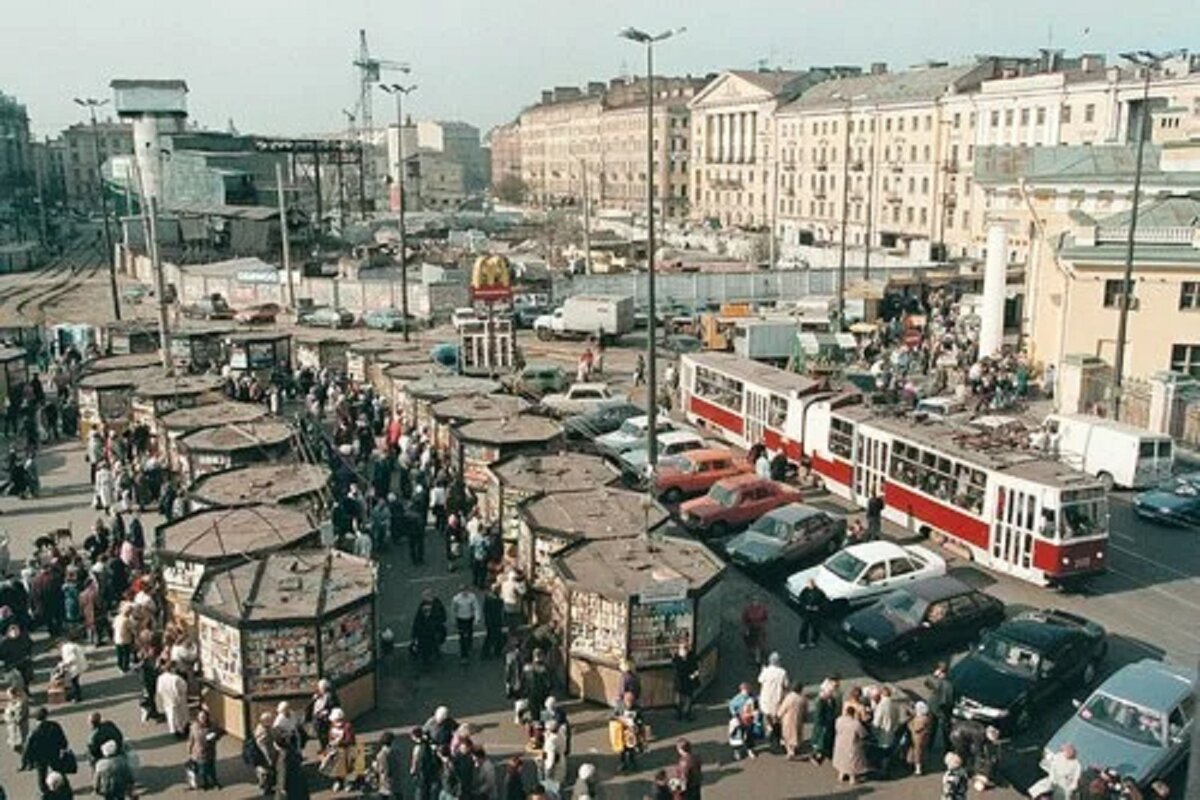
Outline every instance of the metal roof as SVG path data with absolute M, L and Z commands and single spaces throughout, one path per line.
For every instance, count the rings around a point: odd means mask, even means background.
M 822 383 L 802 375 L 790 372 L 733 354 L 720 352 L 703 352 L 687 354 L 686 358 L 696 365 L 722 372 L 737 379 L 746 380 L 775 392 L 786 395 L 806 395 L 819 389 Z
M 961 65 L 932 67 L 837 78 L 822 82 L 808 89 L 800 97 L 783 108 L 780 113 L 800 113 L 813 110 L 845 109 L 848 101 L 852 107 L 907 103 L 933 100 L 953 91 L 959 82 L 980 68 L 979 62 Z
M 169 560 L 175 559 L 198 562 L 229 561 L 239 560 L 298 545 L 316 532 L 316 527 L 305 513 L 287 507 L 257 504 L 229 509 L 210 509 L 199 511 L 160 526 L 156 530 L 160 543 L 155 551 Z
M 503 488 L 527 492 L 557 493 L 589 490 L 614 483 L 620 475 L 609 462 L 601 457 L 574 453 L 543 455 L 520 455 L 490 467 Z
M 1131 184 L 1136 170 L 1137 146 L 1123 145 L 1065 145 L 1046 147 L 986 146 L 976 148 L 973 164 L 975 181 L 980 184 L 1017 184 L 1021 179 L 1031 186 L 1062 184 Z M 1146 186 L 1176 185 L 1187 186 L 1200 186 L 1200 173 L 1180 171 L 1164 172 L 1161 167 L 1161 145 L 1146 143 L 1143 158 L 1143 181 Z
M 571 548 L 554 559 L 555 568 L 572 591 L 584 590 L 621 601 L 661 583 L 679 580 L 685 581 L 689 590 L 700 589 L 721 576 L 725 566 L 710 549 L 703 544 L 689 539 L 662 537 L 652 541 L 639 537 L 617 540 L 595 541 Z
M 562 426 L 556 421 L 545 417 L 528 415 L 514 415 L 500 418 L 479 419 L 454 428 L 451 435 L 457 440 L 494 444 L 547 443 L 562 435 Z
M 481 395 L 453 396 L 431 405 L 430 414 L 437 420 L 475 421 L 482 420 L 500 420 L 519 415 L 530 407 L 530 403 L 517 395 Z
M 300 463 L 254 465 L 207 474 L 193 483 L 190 493 L 194 500 L 220 506 L 236 506 L 262 502 L 271 503 L 282 503 L 300 498 L 324 489 L 330 477 L 330 471 L 324 466 Z
M 233 423 L 200 429 L 186 435 L 181 440 L 181 444 L 190 450 L 214 452 L 228 452 L 279 445 L 288 441 L 293 436 L 293 430 L 290 425 L 280 421 L 263 419 L 263 420 Z
M 217 402 L 193 407 L 174 410 L 162 416 L 159 422 L 166 428 L 183 430 L 218 426 L 233 423 L 248 423 L 266 416 L 266 410 L 262 405 L 223 400 Z
M 646 503 L 646 494 L 615 487 L 599 487 L 589 491 L 553 493 L 534 498 L 522 504 L 520 515 L 532 528 L 562 535 L 574 540 L 619 539 L 639 536 L 666 523 L 671 518 L 666 509 L 656 502 Z

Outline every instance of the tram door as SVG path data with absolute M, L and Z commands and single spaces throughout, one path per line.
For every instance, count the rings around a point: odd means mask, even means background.
M 995 513 L 991 528 L 990 556 L 993 568 L 1015 575 L 1033 579 L 1036 571 L 1033 566 L 1034 544 L 1040 512 L 1037 495 L 1007 486 L 998 486 Z
M 745 416 L 745 431 L 746 447 L 749 448 L 763 441 L 763 429 L 768 413 L 768 399 L 766 395 L 747 388 L 745 395 L 746 401 Z
M 863 507 L 871 497 L 877 495 L 882 496 L 889 455 L 889 447 L 887 442 L 857 433 L 855 437 L 854 501 Z

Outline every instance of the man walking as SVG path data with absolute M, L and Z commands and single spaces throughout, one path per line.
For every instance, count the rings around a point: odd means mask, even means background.
M 801 618 L 801 623 L 799 631 L 799 645 L 801 649 L 808 649 L 816 646 L 819 639 L 821 618 L 828 603 L 828 599 L 824 592 L 817 586 L 815 580 L 810 578 L 798 596 L 798 601 Z
M 482 616 L 478 599 L 470 586 L 464 584 L 456 595 L 451 599 L 451 609 L 455 620 L 459 638 L 460 660 L 464 663 L 468 662 L 472 653 L 473 637 L 473 630 L 476 618 Z
M 936 721 L 937 734 L 945 752 L 950 752 L 952 748 L 950 736 L 951 732 L 952 713 L 955 700 L 955 689 L 948 677 L 948 668 L 946 662 L 939 662 L 935 668 L 932 677 L 925 683 L 931 691 L 928 703 L 930 709 Z

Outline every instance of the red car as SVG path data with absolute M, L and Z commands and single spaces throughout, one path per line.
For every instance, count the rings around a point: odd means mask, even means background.
M 680 506 L 680 516 L 683 523 L 692 533 L 702 538 L 719 538 L 744 527 L 768 512 L 782 506 L 803 500 L 798 490 L 780 483 L 751 474 L 746 474 L 724 479 L 714 484 L 706 495 L 687 501 Z
M 699 449 L 680 454 L 670 459 L 668 463 L 660 465 L 656 473 L 656 493 L 664 503 L 674 504 L 706 492 L 718 481 L 753 471 L 751 466 L 728 449 Z

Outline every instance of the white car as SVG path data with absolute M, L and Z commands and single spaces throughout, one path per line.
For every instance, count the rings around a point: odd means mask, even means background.
M 657 437 L 658 459 L 658 466 L 665 466 L 673 463 L 679 456 L 690 451 L 710 448 L 709 443 L 696 431 L 689 429 L 679 429 L 664 433 Z M 618 457 L 624 478 L 632 484 L 638 485 L 649 479 L 649 455 L 647 442 L 642 442 L 640 446 L 628 450 Z
M 937 554 L 921 546 L 903 546 L 887 541 L 872 541 L 849 546 L 826 559 L 822 564 L 793 574 L 787 579 L 786 586 L 789 597 L 795 602 L 811 578 L 824 593 L 836 611 L 841 614 L 853 607 L 866 605 L 892 590 L 914 582 L 946 574 L 946 562 Z
M 602 453 L 614 456 L 618 456 L 627 451 L 646 446 L 649 421 L 649 415 L 643 414 L 627 419 L 618 430 L 608 433 L 596 438 L 595 443 L 598 450 Z M 676 423 L 665 415 L 659 415 L 655 431 L 660 434 L 676 430 Z
M 629 399 L 625 393 L 612 391 L 606 383 L 588 382 L 574 383 L 563 393 L 550 394 L 543 397 L 541 403 L 548 411 L 560 416 L 590 413 L 605 405 L 617 402 L 625 402 Z
M 453 326 L 456 331 L 461 331 L 464 326 L 468 324 L 475 323 L 480 321 L 480 317 L 474 308 L 464 307 L 457 308 L 452 312 L 451 321 Z

